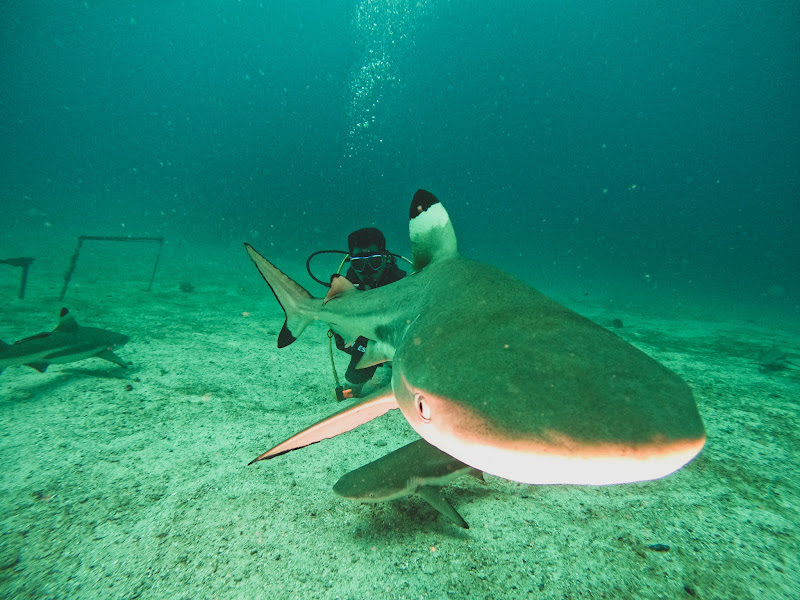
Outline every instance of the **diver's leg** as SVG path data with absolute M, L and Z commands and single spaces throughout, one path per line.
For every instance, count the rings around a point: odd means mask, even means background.
M 359 397 L 363 385 L 369 381 L 374 375 L 378 365 L 373 365 L 369 367 L 359 369 L 356 366 L 363 356 L 366 351 L 366 347 L 369 340 L 363 337 L 359 337 L 350 349 L 351 355 L 351 360 L 345 373 L 345 377 L 352 391 L 352 397 Z

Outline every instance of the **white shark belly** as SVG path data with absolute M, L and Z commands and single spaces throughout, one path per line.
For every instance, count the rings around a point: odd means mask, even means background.
M 702 449 L 704 441 L 688 441 L 667 447 L 660 446 L 640 449 L 610 444 L 606 446 L 575 446 L 571 448 L 565 443 L 561 453 L 551 445 L 525 443 L 506 445 L 479 446 L 457 438 L 447 438 L 430 435 L 426 440 L 474 468 L 502 478 L 528 484 L 552 484 L 605 485 L 629 483 L 658 479 L 675 472 L 692 460 Z

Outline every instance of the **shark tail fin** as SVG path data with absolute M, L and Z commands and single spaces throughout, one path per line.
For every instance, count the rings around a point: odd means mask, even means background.
M 261 255 L 249 244 L 245 244 L 248 254 L 273 292 L 284 311 L 286 319 L 278 338 L 278 347 L 282 348 L 294 342 L 313 319 L 316 312 L 322 304 L 322 299 L 315 298 L 306 290 L 286 275 Z

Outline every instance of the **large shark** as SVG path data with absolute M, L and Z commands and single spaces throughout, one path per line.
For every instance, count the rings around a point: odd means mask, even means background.
M 287 319 L 278 337 L 278 347 L 290 345 L 314 319 L 326 322 L 348 341 L 363 336 L 371 340 L 359 367 L 393 360 L 391 390 L 374 394 L 294 435 L 252 461 L 267 459 L 350 430 L 397 407 L 416 432 L 430 444 L 468 466 L 499 477 L 528 484 L 619 484 L 661 478 L 683 467 L 701 451 L 705 441 L 705 431 L 690 387 L 675 373 L 604 328 L 566 308 L 503 271 L 460 256 L 449 215 L 433 194 L 419 189 L 410 206 L 410 228 L 414 273 L 394 284 L 368 291 L 359 291 L 343 277 L 336 277 L 326 298 L 315 298 L 247 244 L 247 251 L 283 308 Z
M 0 341 L 0 373 L 7 367 L 15 365 L 25 365 L 44 373 L 50 364 L 60 364 L 73 362 L 92 357 L 98 357 L 115 363 L 123 367 L 127 367 L 126 363 L 112 351 L 116 348 L 122 346 L 129 341 L 129 336 L 98 328 L 80 326 L 66 308 L 61 308 L 59 325 L 52 331 L 41 333 L 18 341 L 10 345 Z
M 333 487 L 334 492 L 343 497 L 366 503 L 376 503 L 397 499 L 417 493 L 439 512 L 454 523 L 463 528 L 468 529 L 468 524 L 441 493 L 440 487 L 465 474 L 470 474 L 482 480 L 482 473 L 455 459 L 423 440 L 419 439 L 388 454 L 341 477 Z

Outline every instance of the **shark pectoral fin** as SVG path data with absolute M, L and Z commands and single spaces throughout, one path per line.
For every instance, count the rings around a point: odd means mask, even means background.
M 37 362 L 33 362 L 35 363 L 26 363 L 26 367 L 27 366 L 36 370 L 42 373 L 44 373 L 47 369 L 49 365 L 49 363 Z
M 260 460 L 269 459 L 293 450 L 333 437 L 351 430 L 382 415 L 398 406 L 392 390 L 390 388 L 380 390 L 343 410 L 336 413 L 287 439 L 250 462 L 252 464 Z
M 125 368 L 129 365 L 118 356 L 112 351 L 108 349 L 99 352 L 96 356 L 98 357 L 114 363 Z
M 381 364 L 392 359 L 393 355 L 392 349 L 387 345 L 374 340 L 370 340 L 366 347 L 365 351 L 354 368 L 361 369 L 376 365 Z
M 472 468 L 474 469 L 470 469 L 469 474 L 473 477 L 474 477 L 483 483 L 486 483 L 485 477 L 483 472 L 477 469 Z
M 465 529 L 469 529 L 469 525 L 452 506 L 443 495 L 440 487 L 423 485 L 417 488 L 417 493 L 439 512 L 457 525 Z

